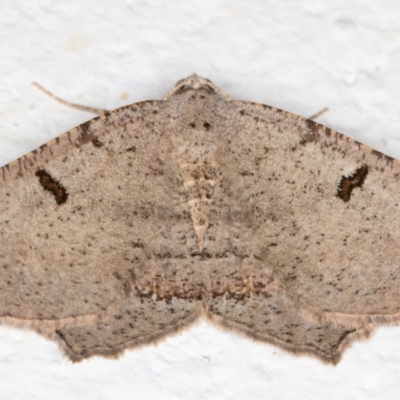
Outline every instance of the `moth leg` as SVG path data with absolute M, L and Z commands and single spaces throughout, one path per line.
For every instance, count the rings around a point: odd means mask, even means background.
M 56 101 L 68 107 L 95 114 L 102 115 L 108 111 L 104 110 L 85 106 L 66 101 L 55 95 L 37 83 L 33 81 L 32 85 L 36 87 L 41 91 Z
M 110 356 L 117 355 L 127 349 L 156 341 L 193 323 L 201 314 L 201 301 L 188 299 L 172 298 L 168 300 L 155 300 L 149 297 L 136 297 L 132 296 L 124 306 L 112 312 L 108 312 L 106 316 L 94 325 L 77 327 L 65 327 L 56 331 L 57 338 L 69 357 L 75 362 L 94 355 Z
M 332 326 L 327 324 L 314 324 L 298 314 L 292 302 L 280 290 L 272 290 L 242 298 L 228 294 L 209 299 L 208 304 L 208 317 L 218 325 L 240 332 L 257 340 L 271 343 L 295 354 L 309 354 L 314 355 L 326 362 L 336 364 L 340 359 L 342 352 L 350 342 L 361 337 L 368 337 L 372 330 L 371 326 L 358 330 Z

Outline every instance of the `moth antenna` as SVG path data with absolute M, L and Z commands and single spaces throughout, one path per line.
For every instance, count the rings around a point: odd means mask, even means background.
M 55 95 L 36 82 L 34 82 L 31 84 L 47 95 L 56 101 L 68 107 L 95 114 L 102 115 L 107 112 L 107 110 L 99 109 L 91 107 L 89 107 L 69 102 Z

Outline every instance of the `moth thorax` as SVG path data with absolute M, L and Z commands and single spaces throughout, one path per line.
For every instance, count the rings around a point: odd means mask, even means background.
M 213 199 L 216 180 L 216 166 L 212 163 L 201 163 L 191 164 L 182 161 L 180 164 L 180 169 L 184 187 L 186 191 L 188 204 L 195 232 L 197 237 L 199 250 L 202 251 L 204 246 L 204 240 L 209 221 L 209 214 Z

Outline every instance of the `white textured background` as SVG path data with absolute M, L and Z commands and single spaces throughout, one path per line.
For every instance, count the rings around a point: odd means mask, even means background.
M 326 106 L 330 109 L 318 121 L 390 155 L 400 159 L 400 1 L 352 0 L 319 1 L 303 0 L 215 0 L 131 1 L 85 0 L 54 1 L 16 0 L 0 2 L 0 166 L 7 163 L 92 117 L 92 115 L 63 107 L 31 86 L 31 81 L 37 81 L 65 99 L 100 108 L 113 109 L 136 101 L 161 98 L 178 80 L 194 72 L 209 78 L 234 98 L 263 102 L 307 117 Z M 0 327 L 0 399 L 7 399 L 281 399 L 398 399 L 400 391 L 400 328 L 380 328 L 370 341 L 356 343 L 346 352 L 338 367 L 327 366 L 312 358 L 292 356 L 274 347 L 219 330 L 203 322 L 154 346 L 126 352 L 119 360 L 95 358 L 76 364 L 65 359 L 55 344 L 31 332 Z

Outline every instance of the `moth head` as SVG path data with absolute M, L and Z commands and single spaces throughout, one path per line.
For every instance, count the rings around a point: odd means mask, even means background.
M 194 73 L 188 77 L 180 80 L 176 83 L 174 87 L 171 91 L 167 93 L 163 100 L 166 100 L 175 95 L 188 91 L 198 91 L 205 90 L 210 93 L 217 93 L 223 97 L 227 100 L 230 100 L 229 96 L 228 96 L 220 89 L 216 86 L 208 79 L 200 76 Z

